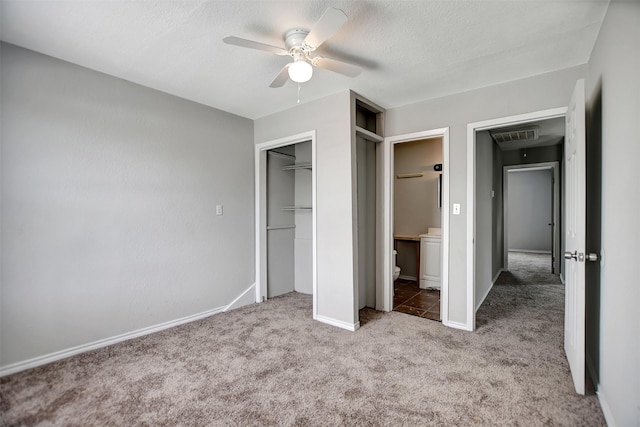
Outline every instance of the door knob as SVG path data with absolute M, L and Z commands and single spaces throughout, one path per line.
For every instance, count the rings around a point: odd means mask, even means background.
M 574 259 L 577 260 L 577 251 L 572 252 L 574 253 L 570 252 L 565 252 L 564 254 L 564 258 L 568 260 Z
M 591 262 L 595 262 L 598 261 L 599 258 L 597 254 L 595 253 L 588 253 L 586 256 L 586 260 Z

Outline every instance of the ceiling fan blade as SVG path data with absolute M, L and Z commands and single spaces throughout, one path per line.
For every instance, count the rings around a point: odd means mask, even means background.
M 223 42 L 227 44 L 248 48 L 259 50 L 272 53 L 279 55 L 288 55 L 288 51 L 282 48 L 258 42 L 254 41 L 233 36 L 227 36 L 223 38 Z
M 291 64 L 292 63 L 289 63 L 285 65 L 274 79 L 269 86 L 272 88 L 276 88 L 281 87 L 285 84 L 289 77 L 288 73 L 288 69 Z
M 328 8 L 321 17 L 314 25 L 304 41 L 311 48 L 317 48 L 326 40 L 330 37 L 347 21 L 348 17 L 342 10 L 335 8 Z
M 357 66 L 332 59 L 319 57 L 316 57 L 312 59 L 312 64 L 317 67 L 325 69 L 341 74 L 351 77 L 355 77 L 361 73 L 362 69 Z

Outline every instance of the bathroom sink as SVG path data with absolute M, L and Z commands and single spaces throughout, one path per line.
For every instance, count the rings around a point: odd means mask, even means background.
M 427 234 L 433 236 L 441 236 L 441 228 L 428 228 Z
M 433 228 L 429 227 L 428 230 L 428 232 L 424 234 L 420 234 L 420 237 L 440 237 L 441 235 L 441 228 Z

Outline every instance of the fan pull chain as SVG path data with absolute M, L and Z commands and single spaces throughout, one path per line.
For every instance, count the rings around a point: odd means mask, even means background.
M 297 100 L 297 104 L 301 103 L 300 102 L 300 95 L 301 85 L 302 84 L 298 83 Z

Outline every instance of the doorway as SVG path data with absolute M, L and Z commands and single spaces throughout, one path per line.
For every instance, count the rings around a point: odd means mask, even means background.
M 496 208 L 496 201 L 502 204 L 503 196 L 496 197 L 496 191 L 503 192 L 502 178 L 502 166 L 497 174 L 494 168 L 477 167 L 486 163 L 477 159 L 488 158 L 495 164 L 505 163 L 506 154 L 502 157 L 495 145 L 488 149 L 489 144 L 499 143 L 500 137 L 495 136 L 497 130 L 503 130 L 503 136 L 505 140 L 509 138 L 508 134 L 515 130 L 535 131 L 530 124 L 542 121 L 556 119 L 562 124 L 564 134 L 564 120 L 567 108 L 558 108 L 537 112 L 468 124 L 467 147 L 468 151 L 467 166 L 467 204 L 470 210 L 467 220 L 467 322 L 465 329 L 473 331 L 476 327 L 476 312 L 488 294 L 499 275 L 508 266 L 506 239 L 494 231 L 499 229 L 499 234 L 503 234 L 504 222 L 501 227 L 493 212 L 499 211 L 502 218 L 502 207 Z M 509 155 L 527 158 L 526 163 L 535 163 L 535 159 L 528 150 L 526 146 L 522 147 L 515 146 Z M 476 247 L 492 248 L 492 251 L 476 251 Z
M 433 320 L 440 321 L 441 257 L 441 238 L 442 216 L 441 190 L 442 166 L 442 137 L 437 137 L 394 144 L 394 197 L 393 201 L 394 221 L 394 254 L 395 258 L 394 275 L 394 297 L 393 310 Z
M 295 274 L 303 275 L 305 279 L 300 282 L 307 294 L 310 290 L 313 300 L 313 319 L 317 318 L 317 278 L 316 255 L 317 229 L 316 222 L 316 172 L 314 166 L 316 162 L 316 131 L 310 131 L 303 133 L 258 144 L 255 148 L 255 181 L 256 294 L 256 302 L 261 302 L 284 291 L 281 285 L 288 281 L 292 282 L 295 290 Z M 269 180 L 274 184 L 288 174 L 301 174 L 301 178 L 288 183 L 293 193 L 282 197 L 269 197 Z M 269 255 L 273 256 L 282 249 L 288 258 L 272 266 L 269 262 Z M 277 223 L 270 224 L 269 220 L 274 218 L 274 212 L 285 212 L 289 214 L 279 218 Z M 302 263 L 290 262 L 299 254 L 306 254 Z M 287 236 L 280 235 L 289 233 L 291 242 L 282 243 Z M 296 235 L 297 222 L 303 225 L 299 231 Z M 277 284 L 269 285 L 269 280 L 278 280 Z M 291 198 L 290 203 L 285 202 L 283 198 Z M 273 158 L 270 163 L 268 156 Z
M 384 149 L 385 164 L 384 173 L 384 208 L 385 212 L 384 233 L 385 275 L 382 304 L 378 306 L 379 310 L 389 311 L 393 310 L 394 292 L 393 274 L 395 266 L 393 252 L 398 240 L 398 233 L 395 233 L 394 192 L 394 183 L 397 179 L 397 175 L 408 176 L 416 172 L 396 170 L 394 153 L 396 144 L 411 143 L 422 140 L 440 139 L 442 148 L 441 177 L 436 179 L 440 182 L 441 214 L 441 220 L 440 229 L 441 239 L 438 264 L 441 276 L 439 313 L 442 323 L 448 325 L 448 320 L 449 232 L 449 128 L 442 128 L 433 130 L 384 138 Z M 421 274 L 414 270 L 414 279 L 420 281 Z M 418 268 L 420 264 L 420 256 L 415 255 L 415 264 Z M 418 253 L 422 245 L 418 238 L 417 242 L 412 244 L 418 245 L 418 250 L 413 253 Z M 421 230 L 425 232 L 417 234 L 427 234 L 429 230 Z M 435 165 L 431 164 L 431 172 Z
M 504 259 L 503 270 L 509 270 L 509 252 L 515 252 L 549 254 L 548 269 L 553 274 L 561 275 L 561 210 L 560 167 L 557 161 L 531 164 L 503 166 L 503 175 Z

